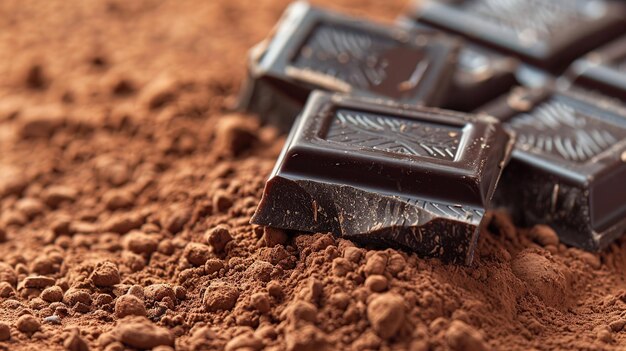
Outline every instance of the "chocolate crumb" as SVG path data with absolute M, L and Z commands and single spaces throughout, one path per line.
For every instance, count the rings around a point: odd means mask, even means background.
M 206 240 L 209 246 L 211 246 L 215 252 L 220 253 L 224 251 L 227 244 L 233 239 L 228 228 L 223 226 L 218 226 L 211 229 L 206 233 Z
M 18 318 L 16 325 L 18 330 L 24 333 L 33 333 L 39 330 L 41 325 L 35 316 L 29 314 L 25 314 Z
M 10 339 L 11 337 L 11 330 L 10 326 L 6 323 L 2 322 L 0 322 L 0 341 L 5 341 Z
M 68 336 L 63 343 L 63 345 L 67 351 L 89 351 L 89 347 L 85 340 L 80 336 L 78 329 L 74 329 L 71 333 L 69 337 Z
M 146 316 L 146 309 L 144 305 L 144 302 L 137 297 L 133 295 L 124 295 L 119 297 L 116 301 L 115 306 L 115 313 L 117 317 L 121 318 L 132 315 L 139 316 Z

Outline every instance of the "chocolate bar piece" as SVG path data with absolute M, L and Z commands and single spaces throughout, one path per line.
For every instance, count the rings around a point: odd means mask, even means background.
M 506 52 L 518 56 L 530 64 L 559 74 L 570 63 L 581 55 L 623 33 L 626 29 L 626 4 L 622 1 L 600 0 L 416 0 L 412 14 L 421 22 L 462 35 L 471 40 Z
M 558 233 L 562 242 L 588 250 L 596 250 L 604 248 L 613 240 L 626 232 L 626 109 L 593 96 L 548 87 L 543 89 L 517 89 L 508 96 L 484 108 L 486 112 L 501 119 L 509 129 L 517 134 L 517 141 L 512 160 L 505 170 L 496 197 L 496 202 L 510 209 L 526 225 L 542 223 L 551 225 Z
M 447 262 L 470 264 L 484 211 L 489 208 L 494 189 L 512 148 L 512 138 L 494 117 L 478 116 L 342 95 L 314 92 L 294 126 L 274 170 L 266 184 L 262 199 L 251 221 L 255 224 L 307 232 L 329 232 L 357 242 L 406 248 L 424 256 L 436 256 Z
M 452 88 L 444 106 L 450 109 L 469 112 L 483 105 L 497 97 L 508 92 L 517 83 L 515 73 L 517 70 L 517 64 L 516 60 L 510 57 L 502 56 L 497 53 L 477 46 L 467 45 L 461 52 L 458 60 L 457 73 L 454 78 Z
M 461 48 L 457 61 L 455 73 L 450 88 L 442 105 L 443 108 L 459 111 L 469 112 L 483 106 L 490 101 L 506 93 L 513 87 L 517 85 L 516 74 L 519 61 L 512 57 L 502 55 L 497 52 L 475 44 L 465 42 Z M 397 21 L 398 25 L 423 31 L 431 30 L 433 34 L 446 35 L 437 29 L 415 21 L 405 16 L 400 16 Z
M 618 99 L 626 100 L 626 35 L 620 39 L 599 50 L 592 52 L 585 57 L 575 62 L 570 70 L 568 76 L 573 79 L 574 84 L 593 90 L 595 90 Z
M 417 105 L 438 106 L 442 100 L 452 78 L 454 61 L 458 51 L 458 43 L 442 37 L 392 26 L 383 25 L 314 8 L 303 2 L 296 2 L 289 7 L 275 30 L 273 36 L 253 49 L 249 61 L 249 76 L 241 92 L 239 104 L 241 109 L 259 114 L 263 122 L 275 125 L 287 132 L 304 105 L 310 92 L 315 89 L 347 93 L 354 95 L 390 99 Z

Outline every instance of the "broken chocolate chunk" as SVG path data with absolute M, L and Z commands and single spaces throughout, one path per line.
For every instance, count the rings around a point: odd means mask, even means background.
M 626 35 L 620 39 L 596 51 L 591 52 L 585 57 L 575 62 L 569 72 L 569 76 L 573 79 L 574 84 L 626 101 Z
M 266 184 L 262 199 L 251 223 L 284 229 L 311 232 L 327 232 L 362 243 L 400 247 L 414 251 L 421 255 L 438 257 L 447 262 L 470 264 L 485 210 L 489 208 L 494 189 L 512 148 L 512 138 L 495 118 L 484 115 L 472 115 L 400 104 L 383 100 L 315 92 L 294 125 L 274 170 Z
M 508 1 L 494 0 L 416 0 L 411 15 L 424 23 L 459 34 L 471 40 L 520 57 L 528 63 L 555 72 L 561 72 L 570 62 L 592 49 L 609 41 L 626 30 L 626 4 L 622 1 L 598 0 L 512 0 Z
M 496 202 L 510 209 L 521 222 L 526 225 L 547 224 L 555 229 L 564 243 L 588 250 L 600 250 L 626 231 L 626 110 L 608 100 L 599 99 L 597 95 L 584 94 L 547 87 L 543 89 L 517 89 L 507 96 L 481 110 L 501 119 L 507 128 L 517 134 L 517 141 L 512 160 L 505 170 L 496 195 Z
M 354 95 L 389 99 L 417 105 L 437 106 L 442 102 L 453 73 L 453 65 L 458 49 L 456 41 L 429 33 L 376 23 L 314 8 L 303 2 L 296 2 L 288 8 L 271 37 L 251 50 L 249 62 L 249 76 L 241 92 L 239 104 L 240 108 L 258 114 L 263 122 L 272 124 L 287 132 L 304 105 L 310 92 L 315 89 L 347 93 Z

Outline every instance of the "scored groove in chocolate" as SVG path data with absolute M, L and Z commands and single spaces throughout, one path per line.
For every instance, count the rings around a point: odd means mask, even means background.
M 607 95 L 622 101 L 626 101 L 626 35 L 605 46 L 594 51 L 574 62 L 568 71 L 567 78 L 575 85 L 574 89 L 585 89 L 598 92 L 604 95 Z
M 354 110 L 341 109 L 336 111 L 335 116 L 325 137 L 326 140 L 334 141 L 389 152 L 409 155 L 426 156 L 443 159 L 455 159 L 462 136 L 462 128 L 428 123 L 411 121 L 406 119 L 380 115 Z

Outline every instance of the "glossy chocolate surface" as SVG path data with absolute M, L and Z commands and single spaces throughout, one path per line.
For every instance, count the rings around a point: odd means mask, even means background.
M 380 24 L 314 8 L 303 2 L 296 2 L 287 9 L 271 38 L 262 43 L 252 51 L 249 66 L 249 76 L 240 99 L 240 107 L 259 114 L 262 120 L 287 131 L 312 90 L 317 89 L 377 98 L 385 98 L 416 105 L 438 106 L 442 101 L 453 74 L 453 63 L 458 51 L 458 42 L 428 33 Z
M 575 62 L 569 72 L 569 77 L 573 79 L 574 84 L 593 90 L 596 90 L 604 94 L 626 101 L 626 36 L 596 51 L 592 52 L 585 57 Z
M 513 87 L 517 85 L 516 73 L 520 64 L 517 59 L 469 42 L 463 42 L 460 52 L 456 61 L 455 74 L 442 106 L 444 108 L 458 111 L 469 112 L 506 93 Z M 431 30 L 433 34 L 444 35 L 452 35 L 430 26 L 417 22 L 407 16 L 400 16 L 397 20 L 398 25 L 423 31 Z
M 499 204 L 510 208 L 527 225 L 545 223 L 555 228 L 562 241 L 568 244 L 590 250 L 597 250 L 603 248 L 626 231 L 626 109 L 598 96 L 546 88 L 536 90 L 518 89 L 506 97 L 484 108 L 485 112 L 500 118 L 510 130 L 515 132 L 518 137 L 512 160 L 505 170 L 497 195 Z
M 626 4 L 622 1 L 599 0 L 419 0 L 411 13 L 421 22 L 459 34 L 469 39 L 520 57 L 530 64 L 555 72 L 561 72 L 572 61 L 581 55 L 605 43 L 626 30 Z
M 511 137 L 493 117 L 471 115 L 399 104 L 379 99 L 374 100 L 315 92 L 293 129 L 274 170 L 267 183 L 262 200 L 253 218 L 252 223 L 294 230 L 316 232 L 328 232 L 364 243 L 399 246 L 415 251 L 422 255 L 439 257 L 446 261 L 470 264 L 478 232 L 485 210 L 489 208 L 495 187 L 512 146 Z

